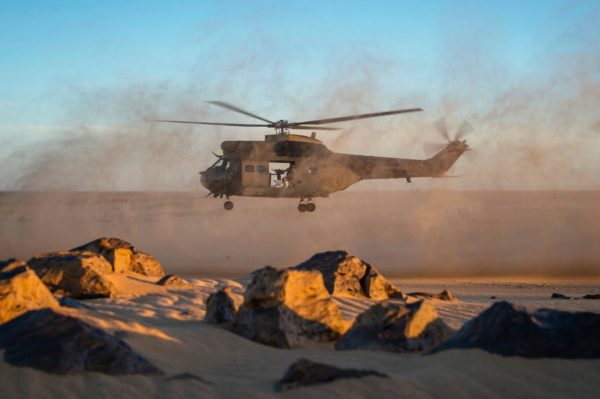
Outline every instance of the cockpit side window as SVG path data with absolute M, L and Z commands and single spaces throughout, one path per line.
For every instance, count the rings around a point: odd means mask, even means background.
M 218 159 L 216 162 L 211 165 L 209 169 L 212 169 L 217 168 L 221 166 L 222 166 L 223 162 L 223 160 L 222 159 Z

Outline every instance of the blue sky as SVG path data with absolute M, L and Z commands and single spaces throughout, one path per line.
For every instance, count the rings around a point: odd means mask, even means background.
M 217 99 L 236 103 L 269 117 L 309 118 L 347 112 L 387 109 L 395 105 L 422 106 L 436 115 L 447 110 L 482 118 L 497 100 L 525 84 L 549 97 L 562 95 L 580 84 L 553 89 L 553 80 L 584 75 L 600 81 L 598 68 L 600 15 L 598 1 L 138 1 L 5 1 L 0 5 L 0 137 L 5 142 L 0 157 L 21 141 L 29 143 L 45 139 L 73 124 L 118 125 L 135 119 L 140 114 L 114 111 L 141 97 L 157 113 L 184 117 L 214 113 L 221 119 L 225 114 L 207 108 L 203 101 Z M 356 100 L 365 87 L 369 92 L 369 99 Z M 338 101 L 340 94 L 356 98 L 354 102 Z M 131 97 L 134 90 L 144 93 Z
M 385 56 L 386 60 L 405 63 L 414 87 L 436 90 L 431 76 L 444 75 L 445 64 L 439 59 L 453 36 L 457 45 L 470 40 L 493 46 L 492 52 L 513 77 L 528 73 L 548 54 L 570 51 L 574 45 L 568 38 L 570 24 L 577 23 L 597 2 L 528 1 L 233 1 L 4 1 L 0 10 L 0 45 L 3 55 L 0 65 L 0 115 L 4 125 L 32 125 L 58 123 L 63 117 L 60 110 L 70 90 L 119 86 L 131 81 L 190 85 L 199 69 L 212 79 L 222 80 L 221 67 L 236 57 L 254 53 L 266 56 L 261 62 L 280 65 L 291 91 L 302 85 L 307 76 L 313 81 L 325 75 L 338 65 L 337 58 L 354 49 Z M 258 71 L 247 77 L 264 81 L 269 79 Z

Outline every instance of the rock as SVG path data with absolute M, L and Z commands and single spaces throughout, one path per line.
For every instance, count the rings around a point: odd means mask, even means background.
M 300 359 L 289 367 L 282 378 L 273 386 L 276 391 L 287 390 L 303 386 L 322 384 L 332 382 L 339 379 L 362 378 L 372 376 L 383 378 L 390 378 L 386 374 L 372 370 L 358 369 L 347 369 L 339 368 L 325 364 L 319 363 L 306 359 Z
M 28 312 L 0 326 L 0 348 L 4 350 L 4 360 L 17 367 L 30 367 L 53 374 L 68 374 L 86 371 L 92 371 L 115 375 L 132 374 L 145 374 L 150 375 L 161 374 L 161 371 L 131 349 L 127 343 L 78 319 L 58 313 L 50 309 L 43 309 Z
M 519 307 L 507 302 L 503 301 L 496 303 L 468 322 L 448 341 L 440 346 L 435 351 L 454 349 L 480 348 L 489 352 L 507 356 L 519 356 L 533 358 L 547 357 L 570 358 L 600 358 L 600 314 L 583 312 L 569 312 L 547 309 L 543 309 L 530 313 L 524 308 Z
M 290 269 L 293 270 L 314 270 L 318 271 L 323 275 L 323 279 L 328 292 L 332 295 L 363 298 L 365 297 L 377 300 L 388 299 L 393 293 L 397 297 L 402 295 L 399 290 L 386 280 L 374 267 L 358 258 L 349 254 L 345 251 L 332 251 L 330 252 L 318 253 L 306 261 Z
M 234 332 L 252 340 L 268 345 L 286 348 L 302 347 L 335 340 L 347 329 L 347 324 L 325 287 L 321 273 L 317 271 L 303 270 L 279 270 L 268 266 L 252 273 L 250 282 L 244 295 L 244 300 L 236 316 L 233 327 Z
M 428 351 L 451 337 L 454 331 L 439 318 L 433 305 L 426 301 L 421 301 L 409 304 L 381 303 L 375 304 L 358 316 L 351 328 L 342 337 L 335 345 L 336 350 L 360 349 L 389 351 L 396 352 L 407 352 Z
M 582 299 L 599 300 L 600 298 L 600 294 L 587 294 L 582 297 Z
M 112 237 L 100 238 L 75 248 L 71 249 L 71 251 L 79 252 L 86 251 L 101 255 L 112 265 L 112 271 L 122 273 L 132 271 L 132 267 L 134 263 L 134 258 L 133 254 L 134 248 L 130 243 L 120 239 Z
M 190 285 L 190 283 L 179 276 L 175 274 L 169 274 L 160 279 L 157 283 L 157 284 L 169 287 L 175 287 L 173 288 L 181 287 L 185 287 Z
M 230 287 L 224 287 L 209 296 L 206 303 L 206 313 L 204 321 L 210 324 L 219 324 L 233 322 L 240 305 L 243 301 L 243 299 L 240 295 L 234 294 Z
M 167 377 L 166 380 L 168 381 L 189 380 L 193 380 L 201 382 L 207 384 L 212 385 L 211 383 L 200 377 L 192 373 L 188 372 L 184 372 L 178 374 Z
M 59 303 L 40 279 L 33 270 L 29 269 L 24 262 L 11 259 L 12 260 L 0 262 L 0 267 L 2 267 L 0 274 L 0 324 L 4 323 L 30 310 L 38 309 L 48 307 L 58 307 Z
M 154 277 L 164 277 L 164 272 L 162 266 L 155 258 L 143 252 L 139 251 L 130 243 L 121 239 L 113 237 L 103 237 L 95 240 L 73 249 L 70 251 L 89 251 L 103 256 L 112 266 L 114 272 L 123 273 L 131 273 L 131 272 Z
M 24 261 L 13 258 L 9 258 L 11 259 L 4 260 L 0 260 L 0 273 L 3 273 L 12 271 L 18 268 L 20 268 L 26 266 L 26 264 Z
M 134 254 L 134 259 L 135 263 L 132 268 L 133 271 L 139 274 L 155 277 L 163 277 L 165 274 L 161 264 L 157 259 L 145 253 L 137 250 Z
M 89 299 L 115 296 L 116 288 L 105 276 L 112 272 L 112 267 L 105 258 L 97 254 L 89 252 L 56 252 L 36 256 L 28 261 L 28 265 L 35 271 L 42 281 L 47 286 L 54 292 L 61 295 L 68 296 L 78 299 Z
M 573 298 L 559 293 L 554 293 L 551 295 L 551 299 L 571 299 Z
M 450 292 L 448 290 L 444 290 L 441 292 L 436 294 L 434 293 L 417 292 L 409 293 L 408 296 L 418 297 L 423 298 L 440 300 L 445 301 L 455 301 L 456 299 L 454 295 Z

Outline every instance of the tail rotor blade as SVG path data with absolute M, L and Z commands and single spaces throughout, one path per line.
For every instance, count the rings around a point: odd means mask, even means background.
M 473 130 L 473 127 L 465 120 L 459 127 L 456 134 L 455 139 L 458 140 L 462 139 L 464 137 Z
M 441 136 L 449 142 L 452 141 L 448 133 L 448 130 L 446 122 L 444 117 L 440 117 L 435 123 L 435 125 L 437 129 Z

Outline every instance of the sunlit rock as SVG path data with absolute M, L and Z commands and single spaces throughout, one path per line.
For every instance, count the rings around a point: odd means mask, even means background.
M 275 391 L 282 391 L 304 386 L 317 385 L 332 382 L 341 379 L 373 377 L 386 378 L 390 378 L 386 374 L 372 370 L 339 368 L 334 366 L 315 362 L 307 359 L 300 359 L 291 365 L 287 370 L 284 375 L 274 386 Z
M 31 310 L 49 307 L 57 307 L 60 305 L 48 289 L 42 282 L 33 270 L 29 269 L 24 262 L 11 259 L 7 261 L 0 262 L 0 324 L 19 316 L 25 312 Z
M 244 295 L 244 301 L 237 314 L 234 324 L 234 331 L 241 335 L 258 342 L 272 346 L 290 348 L 308 346 L 318 343 L 336 340 L 347 328 L 347 324 L 325 287 L 321 273 L 317 271 L 301 270 L 278 270 L 272 267 L 265 267 L 252 273 L 252 278 Z
M 161 264 L 157 259 L 150 255 L 140 251 L 134 251 L 134 263 L 132 266 L 132 270 L 136 273 L 148 276 L 155 277 L 163 277 L 165 274 Z
M 60 295 L 68 296 L 79 299 L 88 299 L 115 296 L 116 289 L 106 276 L 112 272 L 112 267 L 104 257 L 91 252 L 55 252 L 35 256 L 26 263 L 31 267 L 50 290 Z
M 572 358 L 600 358 L 600 314 L 583 312 L 569 312 L 547 309 L 541 309 L 532 313 L 521 307 L 504 301 L 496 303 L 468 322 L 448 341 L 435 350 L 479 348 L 489 352 L 507 356 L 518 356 L 534 358 L 547 357 Z
M 441 300 L 442 301 L 456 301 L 456 297 L 448 290 L 444 290 L 439 293 L 434 293 L 418 292 L 408 293 L 407 295 L 409 296 L 421 298 Z
M 380 300 L 387 299 L 391 296 L 402 297 L 400 291 L 385 279 L 373 266 L 350 254 L 345 251 L 330 251 L 316 254 L 306 261 L 292 268 L 294 270 L 313 270 L 318 271 L 322 274 L 325 285 L 329 293 L 333 295 L 375 299 Z
M 157 284 L 162 285 L 168 287 L 176 288 L 181 287 L 186 287 L 190 286 L 190 283 L 176 274 L 169 274 L 160 279 L 157 283 Z
M 131 349 L 128 344 L 118 338 L 75 318 L 60 314 L 50 309 L 43 309 L 28 312 L 0 326 L 0 349 L 4 350 L 4 358 L 7 363 L 20 367 L 31 367 L 45 372 L 57 374 L 69 374 L 87 371 L 97 372 L 115 375 L 136 374 L 156 375 L 162 372 Z
M 416 352 L 430 350 L 452 336 L 453 330 L 449 327 L 439 318 L 433 305 L 425 301 L 420 301 L 410 304 L 380 303 L 374 305 L 358 316 L 351 328 L 337 343 L 335 347 L 339 350 L 361 349 L 390 351 L 395 352 Z
M 228 287 L 224 287 L 213 293 L 207 298 L 206 305 L 206 313 L 204 321 L 210 324 L 220 324 L 233 322 L 240 306 L 243 301 L 243 296 L 236 294 Z
M 130 243 L 121 239 L 113 237 L 100 238 L 73 249 L 70 251 L 89 251 L 103 256 L 112 266 L 114 272 L 123 273 L 128 273 L 132 272 L 155 277 L 160 277 L 164 276 L 164 272 L 160 263 L 153 257 L 143 252 L 139 251 Z

